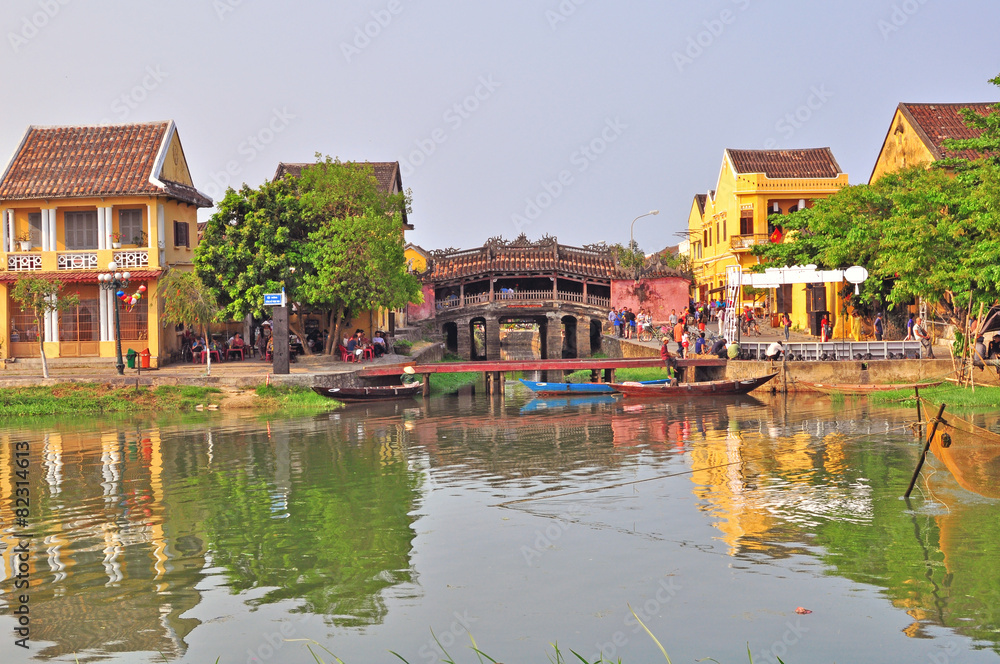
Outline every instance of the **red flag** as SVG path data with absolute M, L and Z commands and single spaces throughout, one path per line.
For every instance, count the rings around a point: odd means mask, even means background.
M 781 243 L 783 238 L 782 232 L 780 227 L 776 227 L 770 236 L 769 239 L 771 243 Z

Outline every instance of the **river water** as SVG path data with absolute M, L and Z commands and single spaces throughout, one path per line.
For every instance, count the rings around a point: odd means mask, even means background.
M 127 662 L 315 662 L 307 646 L 328 662 L 336 655 L 348 664 L 398 662 L 391 649 L 413 664 L 443 660 L 442 648 L 459 663 L 477 661 L 468 637 L 498 662 L 547 662 L 553 641 L 593 661 L 600 655 L 633 664 L 665 661 L 638 617 L 678 663 L 709 657 L 724 663 L 753 662 L 1000 662 L 1000 466 L 997 449 L 957 440 L 968 469 L 931 457 L 910 504 L 901 499 L 918 455 L 911 410 L 811 395 L 659 402 L 558 399 L 535 401 L 510 386 L 504 403 L 479 395 L 346 408 L 323 416 L 269 419 L 210 413 L 160 419 L 80 419 L 0 427 L 0 544 L 3 548 L 0 661 Z M 17 645 L 18 615 L 27 606 L 30 650 Z M 30 506 L 14 512 L 18 488 Z M 31 585 L 15 591 L 19 570 Z M 1000 430 L 988 415 L 979 423 Z

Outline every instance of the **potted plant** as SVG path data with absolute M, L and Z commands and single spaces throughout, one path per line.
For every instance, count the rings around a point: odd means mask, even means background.
M 111 245 L 113 249 L 117 249 L 121 248 L 121 242 L 122 234 L 116 231 L 111 233 L 111 238 L 112 242 Z
M 409 356 L 413 345 L 411 341 L 404 339 L 398 339 L 393 342 L 393 347 L 395 354 Z
M 19 233 L 17 237 L 20 247 L 20 251 L 30 251 L 32 242 L 31 234 L 30 230 Z
M 136 235 L 131 239 L 131 243 L 139 247 L 147 245 L 147 240 L 145 232 L 139 231 L 137 235 Z

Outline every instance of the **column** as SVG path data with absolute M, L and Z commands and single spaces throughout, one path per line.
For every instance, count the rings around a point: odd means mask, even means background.
M 464 297 L 464 283 L 463 283 L 461 284 L 460 285 L 460 295 L 459 299 L 460 307 L 464 307 L 465 306 Z
M 576 342 L 577 352 L 577 358 L 585 358 L 590 357 L 591 353 L 590 334 L 590 329 L 591 319 L 587 316 L 577 316 Z
M 489 284 L 490 289 L 489 294 L 489 301 L 492 302 L 494 301 L 494 290 L 495 282 L 496 280 L 491 278 Z
M 472 333 L 469 318 L 463 318 L 455 321 L 457 328 L 457 353 L 462 359 L 467 361 L 471 360 L 472 346 L 471 337 Z
M 43 321 L 45 327 L 44 334 L 44 341 L 49 342 L 54 342 L 58 340 L 58 312 L 54 310 L 47 313 Z M 54 305 L 57 297 L 53 295 L 48 300 Z
M 584 305 L 588 304 L 588 299 L 587 282 L 588 281 L 584 280 L 583 285 L 583 297 L 582 302 Z
M 107 313 L 106 325 L 108 332 L 108 341 L 115 341 L 114 314 L 115 300 L 116 296 L 115 291 L 110 290 L 108 291 L 102 291 L 106 299 Z
M 156 210 L 153 203 L 151 203 L 146 206 L 146 215 L 145 213 L 147 228 L 150 232 L 147 233 L 148 243 L 148 248 L 151 249 L 156 246 L 154 239 L 154 234 L 152 231 L 152 220 L 157 218 Z M 155 235 L 157 241 L 161 241 L 163 237 L 162 232 L 158 229 Z
M 544 359 L 562 359 L 562 332 L 561 317 L 557 314 L 549 313 L 546 317 L 546 355 Z
M 166 264 L 165 219 L 165 209 L 163 204 L 157 204 L 157 230 L 158 238 L 156 247 L 159 247 L 158 256 L 158 261 L 155 266 L 160 268 Z M 152 252 L 154 245 L 151 244 L 149 262 L 151 268 L 154 267 Z M 197 235 L 192 240 L 192 247 L 197 241 Z M 197 233 L 197 228 L 191 230 Z
M 55 251 L 57 248 L 57 208 L 53 208 L 48 211 L 49 241 L 48 251 Z
M 552 281 L 552 288 L 553 300 L 558 300 L 557 283 L 557 277 L 549 277 Z
M 10 210 L 5 208 L 0 211 L 0 251 L 5 252 L 9 251 L 9 216 Z
M 107 248 L 107 240 L 110 233 L 110 230 L 107 225 L 106 210 L 102 207 L 97 207 L 98 241 L 98 250 L 103 250 Z
M 107 297 L 108 291 L 101 288 L 99 295 L 99 319 L 100 341 L 106 342 L 111 340 L 111 334 L 108 325 L 109 316 L 108 315 L 108 302 Z
M 494 317 L 490 317 L 486 319 L 486 342 L 487 360 L 492 361 L 498 361 L 501 359 L 500 350 L 500 325 L 498 319 Z

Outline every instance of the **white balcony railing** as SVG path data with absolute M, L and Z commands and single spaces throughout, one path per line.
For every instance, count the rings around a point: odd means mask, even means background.
M 16 253 L 14 254 L 8 254 L 8 262 L 7 269 L 10 271 L 36 271 L 42 269 L 42 258 L 40 253 Z
M 115 251 L 113 257 L 119 269 L 144 269 L 149 267 L 149 255 L 148 250 L 143 249 L 141 250 L 129 250 Z
M 57 256 L 57 270 L 81 270 L 98 269 L 98 263 L 97 254 L 92 252 L 81 252 L 77 253 L 59 253 Z

